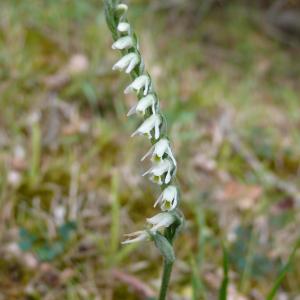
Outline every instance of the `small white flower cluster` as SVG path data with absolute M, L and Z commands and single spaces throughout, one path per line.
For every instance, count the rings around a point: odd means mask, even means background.
M 154 165 L 142 175 L 148 175 L 152 181 L 162 186 L 163 190 L 161 194 L 155 203 L 155 208 L 158 204 L 163 212 L 158 214 L 146 220 L 151 226 L 150 231 L 154 233 L 168 227 L 176 221 L 175 216 L 169 212 L 176 208 L 178 203 L 178 190 L 176 186 L 171 184 L 173 176 L 175 176 L 177 164 L 172 152 L 169 141 L 163 134 L 162 130 L 164 121 L 159 108 L 159 101 L 153 89 L 151 78 L 143 69 L 143 63 L 136 40 L 133 35 L 130 24 L 127 22 L 126 13 L 128 9 L 127 5 L 123 4 L 119 4 L 115 7 L 118 17 L 118 23 L 117 27 L 118 35 L 118 39 L 113 43 L 112 49 L 122 50 L 123 57 L 115 63 L 112 69 L 124 71 L 129 74 L 134 78 L 133 82 L 126 87 L 124 91 L 125 94 L 135 92 L 139 99 L 138 103 L 129 110 L 127 117 L 136 114 L 140 115 L 144 118 L 143 122 L 131 136 L 141 135 L 145 135 L 152 141 L 153 145 L 151 149 L 142 157 L 141 161 L 150 156 Z M 127 235 L 128 239 L 122 243 L 130 243 L 147 239 L 149 236 L 148 232 L 144 230 Z

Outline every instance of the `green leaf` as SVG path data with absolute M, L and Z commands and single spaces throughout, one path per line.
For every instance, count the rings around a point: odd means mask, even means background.
M 156 246 L 160 252 L 162 256 L 163 256 L 167 263 L 173 263 L 175 260 L 175 255 L 173 247 L 167 239 L 167 238 L 158 232 L 156 233 L 151 233 L 149 230 L 149 233 L 153 240 Z
M 267 300 L 273 300 L 285 276 L 290 269 L 295 255 L 297 250 L 300 245 L 300 239 L 299 239 L 296 244 L 294 248 L 289 257 L 288 261 L 279 274 L 279 275 L 276 279 L 274 284 L 269 293 L 266 299 Z
M 70 221 L 65 223 L 58 228 L 58 233 L 62 240 L 66 242 L 67 241 L 69 240 L 72 233 L 76 230 L 77 226 L 77 225 L 74 221 Z
M 36 254 L 41 261 L 51 261 L 59 255 L 64 252 L 64 247 L 62 242 L 55 242 L 54 244 L 50 245 L 43 246 L 36 249 Z
M 19 248 L 23 251 L 27 251 L 32 249 L 34 241 L 35 242 L 37 238 L 37 237 L 29 232 L 24 228 L 20 228 L 19 233 L 20 240 L 19 240 L 18 244 Z
M 227 289 L 229 280 L 228 273 L 229 269 L 228 256 L 227 250 L 223 244 L 223 278 L 219 292 L 219 300 L 226 300 L 227 298 Z

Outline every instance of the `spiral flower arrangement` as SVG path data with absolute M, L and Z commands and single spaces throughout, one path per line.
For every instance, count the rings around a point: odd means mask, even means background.
M 149 157 L 153 164 L 151 168 L 144 173 L 143 176 L 148 176 L 151 181 L 161 186 L 162 191 L 161 194 L 155 202 L 153 207 L 160 206 L 161 212 L 150 218 L 146 219 L 149 226 L 146 229 L 127 234 L 127 239 L 122 243 L 125 244 L 148 240 L 152 240 L 164 258 L 164 266 L 161 289 L 159 297 L 160 300 L 165 299 L 169 282 L 172 266 L 175 260 L 173 245 L 173 240 L 182 226 L 184 218 L 182 212 L 178 209 L 179 201 L 179 190 L 175 183 L 177 164 L 176 160 L 172 152 L 171 145 L 166 132 L 166 120 L 160 109 L 159 100 L 154 88 L 153 82 L 149 73 L 145 70 L 145 66 L 139 48 L 137 38 L 133 31 L 131 26 L 127 19 L 128 5 L 119 3 L 117 0 L 105 0 L 105 11 L 107 24 L 111 31 L 114 41 L 112 45 L 112 49 L 121 51 L 122 56 L 114 65 L 111 69 L 123 71 L 131 76 L 132 81 L 124 90 L 124 94 L 133 93 L 137 94 L 138 102 L 129 111 L 127 116 L 139 115 L 143 119 L 141 125 L 133 132 L 131 136 L 144 135 L 151 141 L 152 145 L 151 149 L 140 159 L 142 161 Z

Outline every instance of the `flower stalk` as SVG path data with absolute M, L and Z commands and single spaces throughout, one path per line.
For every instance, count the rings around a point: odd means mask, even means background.
M 124 244 L 152 240 L 164 259 L 164 264 L 161 288 L 159 296 L 159 300 L 165 300 L 175 257 L 173 246 L 173 241 L 183 224 L 184 220 L 183 213 L 178 209 L 179 201 L 179 190 L 176 184 L 176 177 L 177 163 L 172 151 L 170 142 L 167 136 L 166 127 L 166 120 L 160 109 L 159 100 L 150 75 L 145 69 L 143 59 L 140 52 L 137 38 L 127 18 L 128 9 L 127 5 L 119 2 L 119 0 L 104 0 L 107 25 L 111 31 L 114 41 L 112 45 L 112 49 L 121 51 L 122 56 L 114 65 L 111 69 L 122 71 L 130 75 L 132 81 L 124 90 L 124 94 L 133 93 L 137 94 L 138 102 L 129 111 L 127 116 L 137 115 L 141 117 L 142 121 L 140 125 L 131 135 L 133 137 L 140 135 L 146 136 L 152 142 L 152 148 L 140 159 L 142 161 L 149 157 L 153 165 L 143 175 L 147 175 L 151 181 L 159 185 L 162 190 L 161 194 L 155 202 L 154 207 L 160 206 L 161 212 L 150 218 L 146 219 L 148 225 L 145 229 L 126 235 L 127 239 L 122 243 Z

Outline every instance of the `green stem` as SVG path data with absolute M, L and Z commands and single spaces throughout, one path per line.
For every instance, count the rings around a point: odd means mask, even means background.
M 172 270 L 173 264 L 173 262 L 167 262 L 164 258 L 164 264 L 163 269 L 162 280 L 161 285 L 160 292 L 158 300 L 165 300 L 166 298 L 168 287 Z

